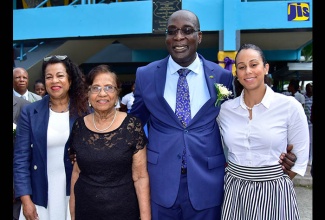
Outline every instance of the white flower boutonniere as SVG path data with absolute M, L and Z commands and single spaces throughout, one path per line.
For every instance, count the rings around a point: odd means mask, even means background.
M 16 125 L 17 124 L 13 123 L 13 136 L 15 136 L 16 132 Z
M 215 106 L 220 106 L 221 102 L 225 99 L 228 99 L 232 94 L 231 90 L 230 92 L 223 84 L 214 83 L 216 84 L 214 84 L 217 92 L 217 99 L 215 103 Z

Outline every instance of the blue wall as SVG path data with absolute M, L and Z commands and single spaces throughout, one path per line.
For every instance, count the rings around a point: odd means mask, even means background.
M 152 13 L 153 9 L 152 1 L 126 1 L 124 2 L 115 2 L 108 4 L 87 4 L 37 8 L 13 10 L 13 41 L 16 42 L 28 40 L 43 40 L 57 38 L 62 39 L 90 37 L 90 38 L 120 36 L 138 34 L 152 34 L 153 27 L 152 24 L 153 17 Z M 224 35 L 223 47 L 222 50 L 229 51 L 236 51 L 236 31 L 269 30 L 305 28 L 312 28 L 313 13 L 310 9 L 310 21 L 298 22 L 288 20 L 288 4 L 293 3 L 292 1 L 252 1 L 230 0 L 182 0 L 182 8 L 190 10 L 197 14 L 200 20 L 202 32 L 215 31 L 223 31 Z M 134 62 L 139 62 L 151 60 L 167 55 L 166 50 L 134 50 L 132 54 Z M 300 53 L 301 48 L 296 51 L 266 51 L 269 60 L 282 58 L 289 60 L 293 60 L 297 59 Z M 215 60 L 217 51 L 217 48 L 198 50 L 209 59 Z M 294 2 L 308 2 L 312 10 L 312 0 Z M 216 46 L 220 43 L 216 41 Z
M 84 37 L 94 37 L 110 35 L 145 34 L 152 34 L 152 1 L 131 1 L 129 2 L 124 2 L 105 4 L 88 4 L 26 9 L 13 10 L 13 41 L 21 40 L 55 38 Z M 200 20 L 202 31 L 217 31 L 224 30 L 231 38 L 236 30 L 273 29 L 312 28 L 312 10 L 310 13 L 310 20 L 303 22 L 296 22 L 288 21 L 287 16 L 287 11 L 288 1 L 241 2 L 240 0 L 182 0 L 182 8 L 190 10 L 197 14 Z M 309 3 L 312 9 L 312 0 L 307 1 L 300 1 Z

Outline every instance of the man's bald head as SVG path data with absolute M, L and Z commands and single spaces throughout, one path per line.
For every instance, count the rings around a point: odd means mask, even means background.
M 192 12 L 188 10 L 182 9 L 184 10 L 179 10 L 174 12 L 169 18 L 167 23 L 167 27 L 171 22 L 171 21 L 181 17 L 185 20 L 188 20 L 196 29 L 200 29 L 200 23 L 198 18 L 197 15 Z
M 28 73 L 25 68 L 17 67 L 13 69 L 13 89 L 17 92 L 22 95 L 28 90 L 28 80 L 29 78 Z

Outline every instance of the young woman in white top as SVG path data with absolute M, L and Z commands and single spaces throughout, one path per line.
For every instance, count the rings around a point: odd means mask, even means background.
M 228 153 L 228 164 L 225 177 L 225 194 L 222 212 L 222 219 L 234 219 L 239 220 L 248 219 L 252 220 L 256 219 L 263 220 L 275 219 L 279 220 L 290 219 L 299 219 L 299 213 L 292 179 L 296 174 L 305 175 L 308 160 L 309 142 L 308 125 L 304 111 L 297 99 L 273 91 L 264 81 L 264 77 L 268 72 L 269 68 L 262 51 L 258 46 L 251 44 L 244 44 L 239 50 L 235 58 L 236 72 L 236 79 L 244 87 L 239 97 L 225 101 L 222 105 L 218 118 L 225 149 Z M 278 155 L 286 151 L 287 144 L 293 144 L 293 153 L 297 156 L 297 160 L 292 168 L 294 175 L 290 177 L 284 173 L 279 162 Z

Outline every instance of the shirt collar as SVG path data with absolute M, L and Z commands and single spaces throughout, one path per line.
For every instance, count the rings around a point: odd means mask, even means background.
M 191 70 L 193 72 L 197 74 L 199 73 L 200 65 L 200 57 L 199 59 L 197 52 L 196 54 L 196 59 L 187 67 L 183 67 L 178 64 L 173 60 L 171 56 L 169 56 L 167 67 L 169 69 L 169 73 L 172 74 L 177 74 L 177 71 L 182 68 L 186 68 Z
M 24 96 L 27 101 L 28 99 L 28 90 L 22 95 L 17 92 L 13 89 L 13 92 L 15 96 L 19 97 Z
M 263 96 L 261 103 L 259 104 L 262 104 L 265 108 L 269 108 L 271 103 L 274 92 L 270 87 L 265 84 L 266 88 L 266 91 L 264 97 Z M 242 90 L 241 95 L 239 97 L 238 101 L 233 107 L 235 108 L 239 106 L 240 106 L 245 109 L 246 109 L 245 104 L 244 105 L 243 100 L 244 90 Z

